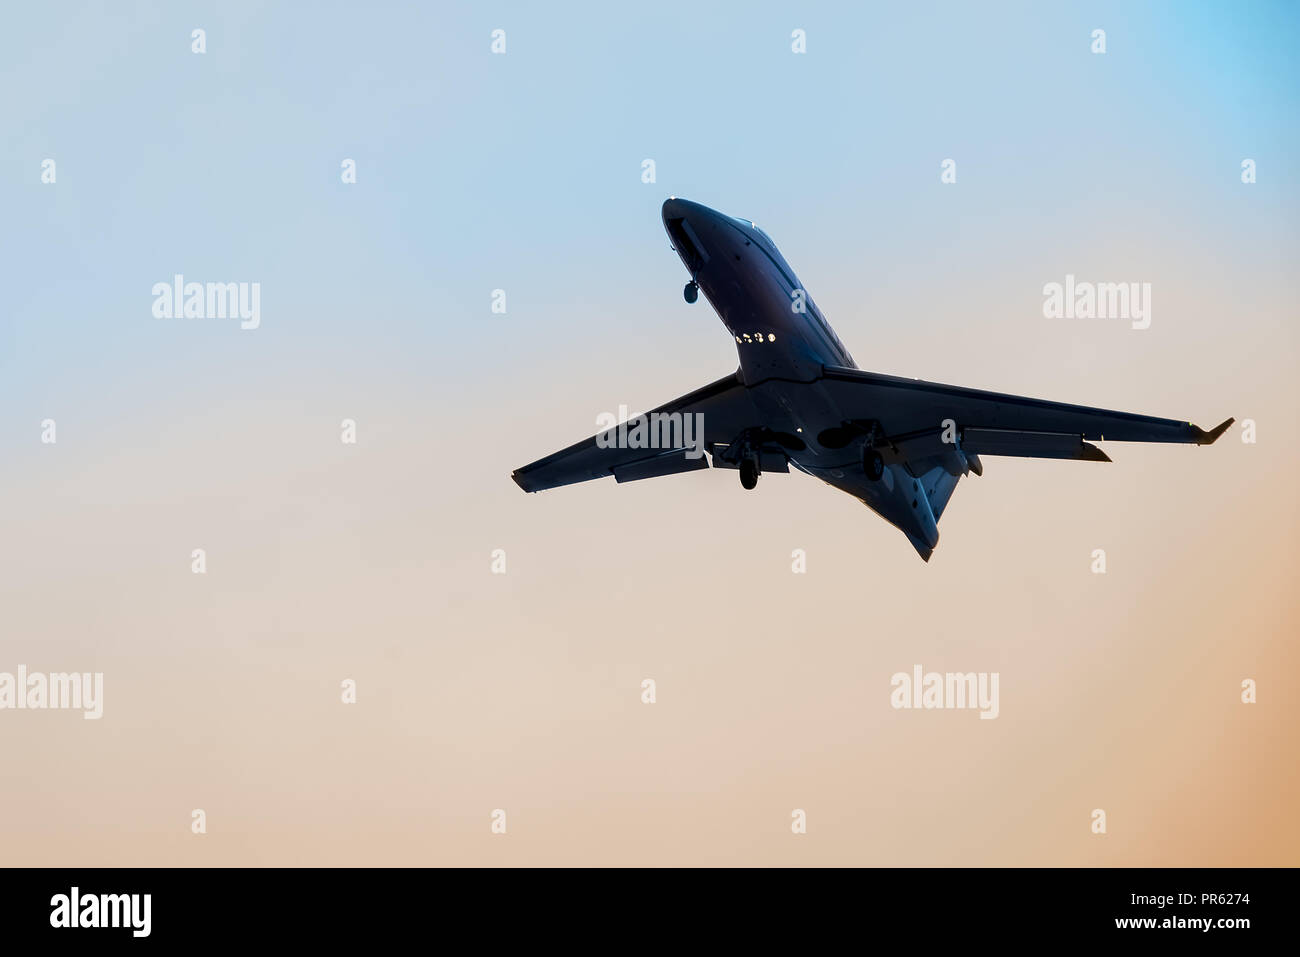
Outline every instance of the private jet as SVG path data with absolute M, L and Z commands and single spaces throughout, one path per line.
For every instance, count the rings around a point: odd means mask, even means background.
M 626 441 L 626 427 L 612 428 L 513 471 L 512 478 L 524 491 L 535 492 L 609 476 L 622 483 L 712 467 L 737 470 L 742 488 L 754 489 L 763 473 L 788 473 L 791 466 L 853 496 L 901 531 L 927 563 L 939 541 L 938 523 L 961 477 L 984 474 L 983 456 L 1006 456 L 1110 462 L 1108 455 L 1092 443 L 1104 441 L 1212 444 L 1233 424 L 1231 417 L 1208 432 L 1187 422 L 941 384 L 860 370 L 769 236 L 751 222 L 673 196 L 662 205 L 663 226 L 690 277 L 683 292 L 687 304 L 696 302 L 701 290 L 735 340 L 740 364 L 738 371 L 644 414 L 662 420 L 689 415 L 703 427 L 696 444 L 651 447 Z

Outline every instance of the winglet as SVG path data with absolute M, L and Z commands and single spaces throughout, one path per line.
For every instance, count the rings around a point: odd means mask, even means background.
M 1208 432 L 1194 426 L 1195 432 L 1195 442 L 1199 445 L 1206 445 L 1213 444 L 1234 422 L 1236 418 L 1230 417 Z

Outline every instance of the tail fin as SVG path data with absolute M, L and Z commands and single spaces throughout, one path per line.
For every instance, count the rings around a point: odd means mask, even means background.
M 935 465 L 922 474 L 919 478 L 920 483 L 928 498 L 936 522 L 940 519 L 962 475 L 961 473 L 953 474 L 943 465 Z
M 927 497 L 935 522 L 939 521 L 958 483 L 967 470 L 982 475 L 982 464 L 974 454 L 963 456 L 959 453 L 955 459 L 943 458 L 920 475 L 918 480 Z M 933 547 L 910 533 L 905 533 L 922 559 L 928 562 L 933 552 Z M 963 471 L 952 471 L 960 467 Z
M 904 533 L 924 562 L 928 563 L 933 553 L 933 548 L 921 539 L 910 533 L 905 531 Z

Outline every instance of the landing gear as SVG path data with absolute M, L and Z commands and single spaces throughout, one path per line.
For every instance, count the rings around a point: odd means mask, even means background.
M 699 287 L 698 283 L 693 280 L 685 285 L 683 292 L 685 300 L 688 304 L 692 304 L 696 302 L 698 297 Z
M 741 461 L 739 468 L 742 487 L 747 490 L 751 490 L 755 488 L 757 484 L 759 476 L 759 469 L 758 464 L 753 458 L 747 458 Z
M 863 449 L 863 467 L 867 477 L 874 482 L 881 479 L 884 473 L 884 462 L 880 453 L 868 446 Z

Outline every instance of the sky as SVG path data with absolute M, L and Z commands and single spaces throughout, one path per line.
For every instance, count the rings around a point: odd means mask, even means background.
M 0 709 L 5 862 L 36 865 L 813 865 L 1294 865 L 1300 862 L 1297 681 L 1296 330 L 1294 271 L 1300 247 L 1300 14 L 1291 3 L 1015 4 L 327 4 L 225 3 L 24 6 L 0 35 L 0 252 L 7 300 L 0 314 L 0 671 L 103 672 L 103 714 Z M 725 470 L 522 494 L 510 471 L 593 433 L 600 413 L 655 406 L 736 369 L 735 344 L 705 300 L 688 306 L 658 208 L 672 194 L 754 221 L 772 237 L 862 368 L 892 374 L 1234 427 L 1213 448 L 1108 444 L 1112 465 L 992 457 L 953 494 L 928 566 L 900 534 L 852 499 L 801 474 L 768 475 L 749 493 Z M 924 670 L 999 673 L 1000 715 L 892 708 L 890 676 Z M 1044 317 L 1043 286 L 1066 278 L 1152 284 L 1152 324 Z M 260 322 L 154 316 L 154 285 L 188 280 L 260 284 Z

